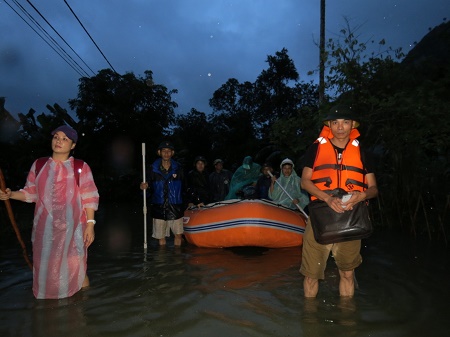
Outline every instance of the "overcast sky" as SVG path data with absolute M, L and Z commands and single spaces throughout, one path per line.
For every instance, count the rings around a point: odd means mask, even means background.
M 142 77 L 145 70 L 152 70 L 155 83 L 165 85 L 169 90 L 178 88 L 178 93 L 172 97 L 179 105 L 176 113 L 188 113 L 192 107 L 205 112 L 211 111 L 208 102 L 214 92 L 231 77 L 241 82 L 248 81 L 254 82 L 261 71 L 267 68 L 266 58 L 285 47 L 299 72 L 302 80 L 308 82 L 317 78 L 307 76 L 307 72 L 318 68 L 318 48 L 320 17 L 320 0 L 66 0 L 104 55 L 99 51 L 73 15 L 64 0 L 0 0 L 0 96 L 6 97 L 6 107 L 15 117 L 19 112 L 27 113 L 30 108 L 47 113 L 46 104 L 58 104 L 69 110 L 67 100 L 77 97 L 80 74 L 71 67 L 15 13 L 13 8 L 30 23 L 29 15 L 41 25 L 90 76 L 111 65 L 119 73 L 131 72 Z M 352 26 L 359 27 L 360 41 L 385 39 L 388 46 L 395 48 L 402 47 L 406 53 L 434 27 L 450 19 L 450 0 L 340 0 L 328 0 L 326 10 L 326 38 L 336 37 L 345 24 L 344 16 L 349 18 Z M 82 59 L 82 62 L 44 21 L 30 4 L 37 9 Z M 23 13 L 17 4 L 21 4 L 28 14 Z

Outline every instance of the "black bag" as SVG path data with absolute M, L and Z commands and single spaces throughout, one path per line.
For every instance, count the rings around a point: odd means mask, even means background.
M 311 223 L 316 241 L 321 244 L 328 244 L 361 239 L 369 237 L 372 233 L 373 229 L 368 210 L 367 202 L 363 201 L 353 206 L 352 210 L 341 213 L 337 213 L 324 202 L 320 200 L 313 200 L 308 206 Z

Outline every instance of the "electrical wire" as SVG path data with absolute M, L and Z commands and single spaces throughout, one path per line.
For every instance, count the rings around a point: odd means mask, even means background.
M 39 23 L 17 0 L 11 0 L 22 12 L 22 16 L 7 0 L 3 1 L 47 44 L 73 69 L 82 77 L 90 77 L 85 69 L 75 60 L 69 55 L 66 51 Z M 27 2 L 34 10 L 47 24 L 67 46 L 83 63 L 95 76 L 95 73 L 87 64 L 83 59 L 70 45 L 44 16 L 33 4 L 30 0 L 26 0 Z M 108 64 L 114 72 L 117 72 L 98 45 L 84 26 L 76 14 L 66 0 L 64 2 L 80 25 L 89 37 Z M 38 29 L 36 29 L 29 23 L 31 23 Z
M 86 63 L 81 57 L 67 42 L 58 32 L 50 23 L 41 13 L 31 2 L 32 1 L 28 0 L 27 1 L 29 4 L 40 16 L 53 30 L 61 39 L 74 53 L 85 65 L 92 73 L 93 74 L 95 75 L 95 73 Z
M 33 27 L 31 25 L 16 9 L 14 9 L 12 5 L 6 0 L 3 1 L 24 21 L 42 40 L 49 45 L 49 47 L 53 49 L 69 66 L 82 77 L 87 75 L 87 74 L 81 67 L 81 70 L 76 68 L 76 67 L 67 60 L 65 56 L 60 53 L 55 47 L 51 45 L 49 41 L 43 36 Z M 13 1 L 30 19 L 30 16 L 33 22 L 34 20 L 30 14 L 19 4 L 18 4 L 13 0 Z M 33 23 L 36 25 L 48 35 L 48 34 L 40 25 L 35 22 Z M 61 49 L 60 45 L 59 48 Z
M 34 22 L 35 26 L 39 28 L 47 37 L 60 51 L 66 55 L 64 58 L 70 62 L 81 71 L 81 72 L 85 74 L 81 76 L 87 76 L 89 77 L 88 73 L 70 56 L 64 49 L 38 22 L 23 6 L 19 4 L 17 0 L 13 0 L 14 3 L 21 9 L 23 13 L 27 15 L 30 20 L 30 21 Z
M 70 6 L 66 0 L 64 0 L 64 1 L 67 6 L 79 23 L 91 40 L 97 48 L 106 61 L 109 65 L 113 71 L 117 73 L 117 72 L 109 61 L 101 50 L 97 44 L 86 29 Z

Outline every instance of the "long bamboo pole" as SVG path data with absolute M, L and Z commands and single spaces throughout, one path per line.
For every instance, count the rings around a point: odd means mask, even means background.
M 34 269 L 27 253 L 25 244 L 21 236 L 20 231 L 15 220 L 14 214 L 11 205 L 9 198 L 8 200 L 4 200 L 6 205 L 8 215 L 17 238 L 22 248 L 23 257 L 30 268 L 30 269 Z M 0 189 L 4 192 L 6 192 L 6 185 L 3 173 L 1 169 L 0 170 Z
M 144 190 L 143 193 L 143 203 L 144 227 L 144 248 L 146 251 L 147 247 L 147 213 L 146 194 L 146 190 Z M 143 161 L 142 159 L 143 167 L 143 182 L 146 182 L 146 169 L 145 156 L 146 154 L 145 143 L 142 143 L 142 155 Z

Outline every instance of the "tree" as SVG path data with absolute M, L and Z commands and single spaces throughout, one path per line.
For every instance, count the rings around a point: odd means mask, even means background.
M 78 98 L 69 100 L 70 107 L 75 110 L 79 121 L 79 130 L 86 134 L 87 138 L 94 135 L 98 140 L 109 139 L 112 135 L 127 134 L 137 141 L 156 143 L 155 138 L 159 139 L 167 132 L 167 128 L 174 122 L 175 118 L 174 110 L 178 105 L 172 101 L 171 95 L 178 92 L 174 90 L 168 90 L 165 86 L 154 84 L 151 71 L 145 71 L 145 77 L 136 77 L 132 72 L 121 75 L 109 69 L 103 69 L 94 77 L 84 77 L 80 79 Z
M 251 124 L 255 131 L 254 135 L 260 139 L 267 138 L 271 127 L 275 121 L 282 117 L 293 116 L 299 107 L 299 100 L 303 99 L 303 88 L 297 85 L 299 76 L 293 61 L 288 55 L 288 50 L 284 48 L 273 56 L 269 55 L 266 61 L 269 65 L 268 69 L 263 70 L 254 83 L 246 82 L 241 84 L 235 79 L 231 79 L 224 85 L 214 93 L 213 97 L 210 101 L 210 105 L 216 113 L 221 112 L 233 115 L 238 114 L 247 114 L 250 116 Z
M 227 152 L 226 148 L 219 145 L 225 138 L 228 144 L 236 144 L 239 149 L 245 149 L 249 153 L 258 152 L 259 148 L 270 143 L 271 135 L 277 141 L 284 137 L 279 134 L 274 136 L 272 133 L 274 125 L 281 120 L 296 121 L 297 114 L 305 108 L 317 110 L 317 86 L 311 83 L 299 82 L 299 76 L 293 61 L 289 58 L 287 50 L 284 48 L 273 56 L 267 56 L 268 68 L 262 71 L 254 83 L 250 82 L 239 83 L 237 79 L 230 79 L 214 93 L 213 97 L 210 101 L 210 105 L 213 109 L 214 113 L 211 121 L 215 130 L 214 135 L 219 135 L 213 143 L 215 147 Z M 295 133 L 289 136 L 296 137 Z M 291 144 L 297 143 L 291 140 Z
M 190 167 L 190 161 L 194 159 L 195 156 L 201 155 L 207 158 L 210 158 L 211 152 L 212 128 L 206 114 L 193 108 L 188 114 L 177 116 L 175 121 L 175 125 L 172 137 L 177 145 L 176 146 L 177 152 L 176 150 L 177 156 L 180 160 L 185 161 L 187 166 Z
M 296 115 L 282 118 L 275 122 L 272 129 L 270 138 L 272 143 L 277 144 L 279 149 L 282 149 L 284 153 L 284 157 L 288 157 L 292 158 L 296 161 L 300 160 L 304 154 L 306 150 L 313 142 L 316 139 L 321 127 L 319 119 L 318 109 L 317 105 L 312 105 L 306 105 L 300 109 L 298 111 Z M 317 100 L 314 102 L 317 104 Z
M 231 163 L 240 163 L 245 155 L 252 155 L 257 149 L 257 129 L 252 119 L 252 112 L 254 104 L 254 84 L 247 82 L 241 84 L 235 79 L 231 78 L 215 92 L 210 100 L 210 105 L 213 109 L 213 112 L 209 119 L 212 132 L 211 145 L 212 153 Z
M 346 95 L 348 100 L 359 101 L 368 94 L 365 90 L 379 74 L 379 72 L 388 69 L 391 71 L 403 56 L 401 48 L 395 49 L 391 47 L 386 47 L 386 41 L 383 39 L 378 42 L 378 51 L 374 51 L 368 52 L 369 43 L 375 46 L 375 41 L 360 42 L 358 32 L 361 26 L 355 28 L 351 27 L 349 20 L 345 19 L 346 27 L 340 30 L 341 35 L 334 39 L 329 39 L 327 43 L 327 60 L 326 64 L 328 72 L 326 76 L 326 88 L 330 95 L 335 98 L 341 95 Z M 393 76 L 388 79 L 392 80 Z
M 280 118 L 292 116 L 298 111 L 299 94 L 297 90 L 299 87 L 295 85 L 299 79 L 299 75 L 293 62 L 288 55 L 287 49 L 283 48 L 280 52 L 276 52 L 275 56 L 268 56 L 266 62 L 270 65 L 268 69 L 262 71 L 255 83 L 254 95 L 255 99 L 253 117 L 258 129 L 261 138 L 268 137 L 271 128 L 274 122 Z

